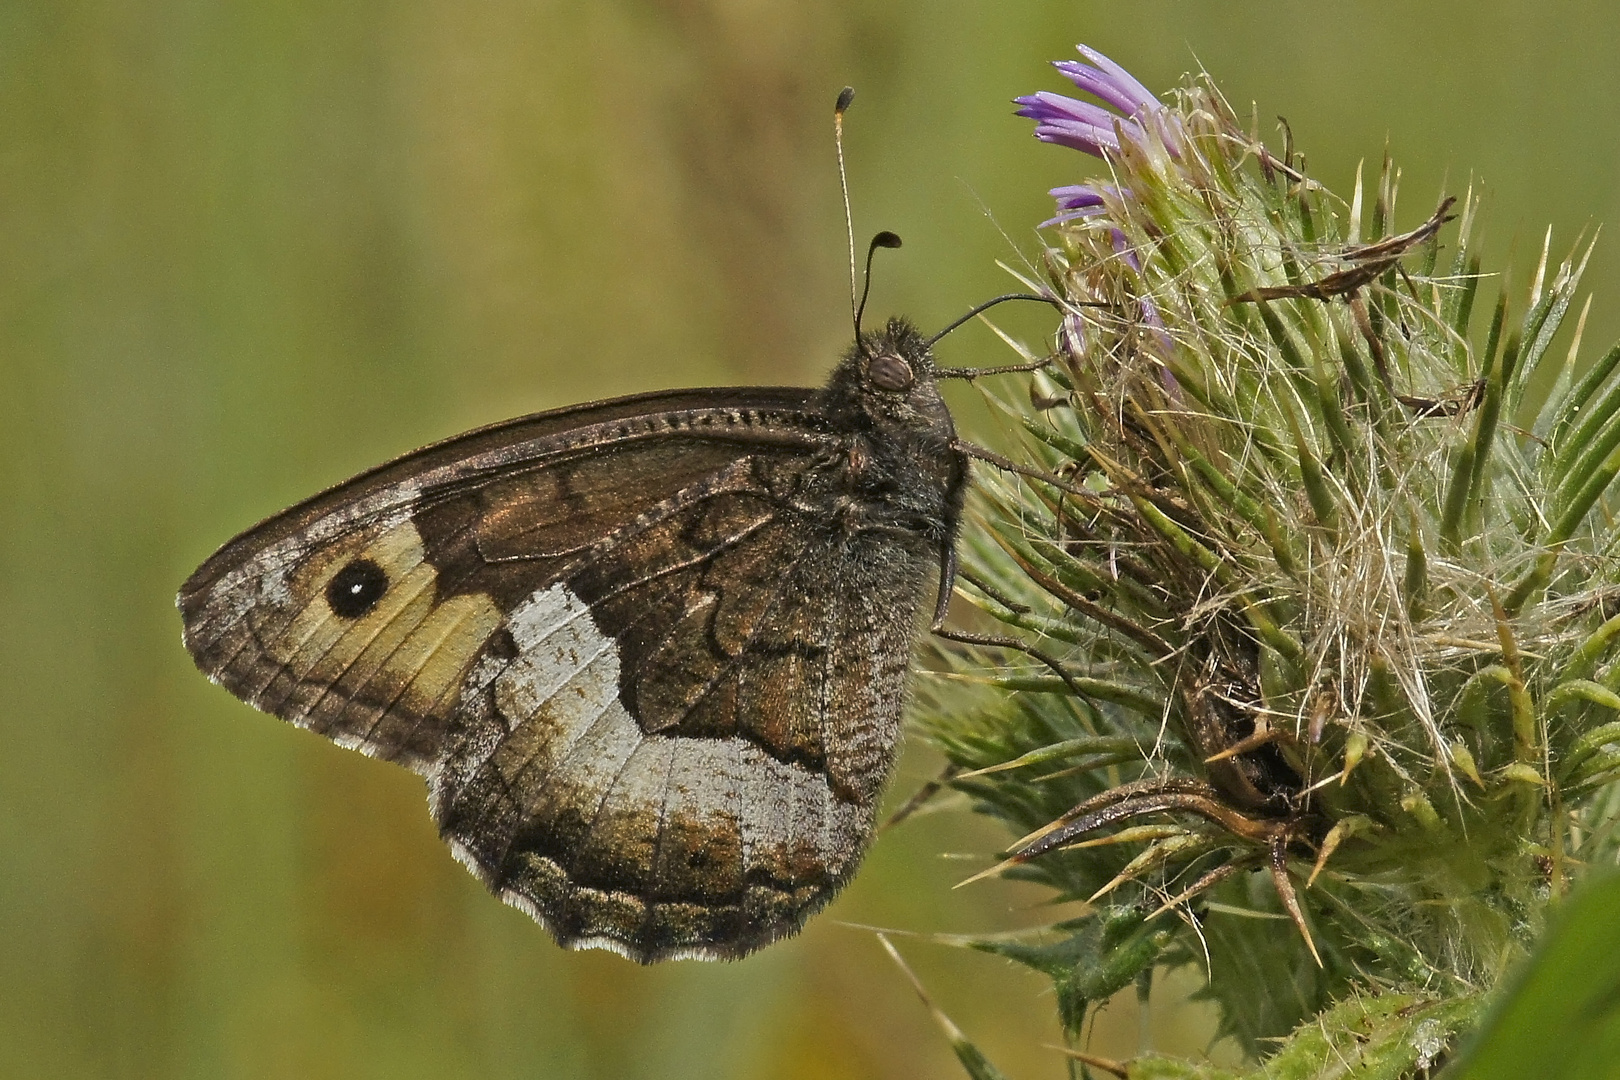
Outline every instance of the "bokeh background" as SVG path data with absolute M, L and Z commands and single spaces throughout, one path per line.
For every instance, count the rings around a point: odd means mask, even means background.
M 925 816 L 880 839 L 858 881 L 805 935 L 738 964 L 638 968 L 608 954 L 566 954 L 457 867 L 433 836 L 419 779 L 254 713 L 196 675 L 181 648 L 171 594 L 194 565 L 240 528 L 373 462 L 476 424 L 583 399 L 674 385 L 818 381 L 848 337 L 844 236 L 830 136 L 830 103 L 845 82 L 860 88 L 847 139 L 858 233 L 896 229 L 907 244 L 881 261 L 873 311 L 905 311 L 930 328 L 1010 284 L 1000 268 L 1034 251 L 1048 186 L 1079 179 L 1080 156 L 1036 143 L 1007 103 L 1015 94 L 1066 85 L 1043 64 L 1084 39 L 1161 88 L 1201 62 L 1272 140 L 1284 113 L 1315 174 L 1341 191 L 1388 146 L 1405 169 L 1398 226 L 1412 227 L 1474 174 L 1487 184 L 1487 256 L 1527 281 L 1548 222 L 1559 254 L 1585 224 L 1620 219 L 1620 7 L 1575 1 L 1283 3 L 644 0 L 168 2 L 160 0 L 5 0 L 0 5 L 0 1077 L 916 1078 L 959 1075 L 944 1040 L 862 923 L 924 933 L 998 931 L 1043 919 L 1040 895 L 994 883 L 951 891 L 1001 834 L 960 811 Z M 1044 981 L 996 960 L 912 938 L 897 939 L 941 1005 L 1014 1077 L 1062 1075 Z M 1602 346 L 1620 333 L 1620 267 L 1609 244 L 1593 260 L 1590 340 Z M 1155 1002 L 1148 1027 L 1159 1044 L 1199 1052 L 1209 1020 L 1168 993 Z M 1139 1033 L 1134 1002 L 1119 1001 L 1097 1029 L 1100 1051 L 1128 1055 Z M 949 340 L 947 363 L 1003 362 L 1007 354 L 982 329 Z M 893 797 L 903 797 L 937 766 L 913 746 Z M 1033 339 L 1045 330 L 1040 312 L 1007 316 Z

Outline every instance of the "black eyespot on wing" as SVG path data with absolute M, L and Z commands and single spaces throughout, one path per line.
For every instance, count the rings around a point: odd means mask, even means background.
M 912 386 L 915 380 L 915 375 L 909 363 L 900 356 L 885 352 L 874 357 L 870 362 L 868 369 L 868 376 L 874 385 L 883 390 L 896 392 L 905 390 Z
M 387 573 L 375 562 L 369 559 L 356 559 L 343 567 L 332 579 L 327 587 L 326 598 L 333 612 L 343 618 L 356 619 L 370 612 L 388 589 Z

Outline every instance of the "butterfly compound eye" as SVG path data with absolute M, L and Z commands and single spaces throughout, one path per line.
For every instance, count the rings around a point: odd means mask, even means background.
M 872 359 L 868 368 L 868 377 L 875 386 L 886 391 L 903 391 L 912 386 L 915 380 L 914 373 L 909 363 L 902 358 L 891 353 L 881 353 Z
M 330 581 L 326 594 L 329 605 L 334 613 L 343 618 L 357 619 L 369 612 L 387 591 L 388 583 L 386 572 L 375 562 L 369 559 L 357 559 L 344 566 Z

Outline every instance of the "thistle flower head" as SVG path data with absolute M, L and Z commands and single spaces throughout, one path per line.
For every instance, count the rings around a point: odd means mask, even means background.
M 996 871 L 1037 879 L 1096 912 L 1053 927 L 1044 944 L 982 946 L 1058 973 L 1065 1025 L 1077 1031 L 1085 1006 L 1158 963 L 1205 962 L 1228 1031 L 1252 1050 L 1357 988 L 1401 988 L 1461 1024 L 1459 1005 L 1489 987 L 1581 865 L 1616 861 L 1604 821 L 1620 774 L 1620 582 L 1603 499 L 1620 468 L 1620 347 L 1575 379 L 1580 326 L 1560 337 L 1590 245 L 1547 274 L 1546 255 L 1526 298 L 1505 284 L 1483 328 L 1472 317 L 1483 274 L 1469 244 L 1477 201 L 1436 200 L 1406 232 L 1394 229 L 1399 174 L 1387 161 L 1374 190 L 1339 199 L 1309 175 L 1295 153 L 1271 154 L 1206 79 L 1189 81 L 1162 101 L 1102 54 L 1081 46 L 1083 60 L 1055 66 L 1099 105 L 1044 91 L 1016 100 L 1041 140 L 1088 154 L 1093 175 L 1056 189 L 1043 275 L 1066 310 L 1053 362 L 1002 408 L 1024 438 L 1020 473 L 979 470 L 978 521 L 965 540 L 964 592 L 1016 645 L 942 653 L 926 725 L 959 770 L 955 784 L 1022 835 Z

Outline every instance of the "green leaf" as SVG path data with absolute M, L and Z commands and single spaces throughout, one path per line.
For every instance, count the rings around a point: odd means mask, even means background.
M 1131 1062 L 1128 1068 L 1128 1080 L 1241 1080 L 1237 1074 L 1205 1064 L 1198 1064 L 1170 1058 L 1142 1057 Z
M 1560 478 L 1571 452 L 1587 445 L 1620 407 L 1620 382 L 1614 383 L 1591 407 L 1587 406 L 1620 364 L 1620 343 L 1610 349 L 1575 385 L 1560 404 L 1562 412 L 1549 437 L 1549 444 L 1553 449 L 1551 460 L 1560 466 L 1550 474 L 1554 483 Z M 1571 433 L 1570 426 L 1578 424 Z
M 1443 1080 L 1515 1080 L 1532 1076 L 1542 1080 L 1611 1080 L 1620 1064 L 1620 913 L 1620 874 L 1589 879 L 1564 905 L 1543 940 L 1451 1067 L 1443 1075 Z
M 964 1069 L 972 1080 L 1006 1080 L 1005 1075 L 972 1043 L 964 1038 L 952 1040 L 952 1049 Z
M 1142 756 L 1146 751 L 1136 739 L 1126 736 L 1105 737 L 1097 736 L 1088 736 L 1062 741 L 1024 754 L 1010 760 L 976 770 L 972 775 L 989 774 L 1034 764 L 1043 764 L 1079 756 L 1094 755 L 1112 757 L 1124 754 Z
M 1221 1008 L 1221 1034 L 1233 1036 L 1251 1057 L 1262 1057 L 1273 1048 L 1267 1041 L 1286 1034 L 1328 1003 L 1324 972 L 1316 966 L 1295 929 L 1289 924 L 1268 878 L 1258 874 L 1244 874 L 1227 881 L 1209 895 L 1215 905 L 1201 921 L 1199 953 L 1188 952 L 1187 961 L 1203 964 L 1202 951 L 1208 949 L 1209 982 L 1195 997 L 1216 1001 Z

